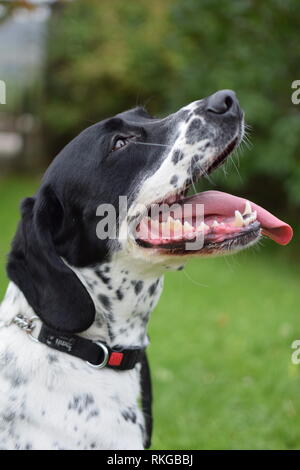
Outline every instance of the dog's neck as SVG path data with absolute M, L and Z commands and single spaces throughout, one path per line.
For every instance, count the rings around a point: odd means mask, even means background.
M 163 276 L 156 270 L 140 269 L 132 263 L 128 267 L 128 263 L 123 263 L 121 258 L 113 261 L 86 268 L 72 268 L 87 289 L 95 305 L 96 313 L 95 321 L 85 334 L 89 337 L 101 339 L 112 346 L 135 346 L 144 347 L 148 345 L 147 328 L 150 314 L 158 302 L 163 286 Z
M 85 268 L 72 268 L 88 291 L 95 305 L 96 314 L 94 322 L 88 330 L 82 333 L 84 337 L 101 340 L 112 346 L 137 347 L 146 347 L 148 343 L 147 328 L 150 314 L 158 302 L 163 286 L 163 278 L 161 270 L 146 269 L 131 262 L 130 267 L 120 258 L 113 261 Z M 10 283 L 4 300 L 1 306 L 2 308 L 1 320 L 7 321 L 19 313 L 29 317 L 35 314 L 22 293 L 14 283 Z

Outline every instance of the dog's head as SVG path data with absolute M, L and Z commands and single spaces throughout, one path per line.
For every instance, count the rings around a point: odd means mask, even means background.
M 89 127 L 67 145 L 51 164 L 35 197 L 26 199 L 22 207 L 22 218 L 13 245 L 8 264 L 8 275 L 22 290 L 30 304 L 46 323 L 66 331 L 84 331 L 94 320 L 94 305 L 85 288 L 68 265 L 80 267 L 93 265 L 109 260 L 118 253 L 133 259 L 156 266 L 169 263 L 182 263 L 182 257 L 230 252 L 249 246 L 259 239 L 262 229 L 279 242 L 286 243 L 291 236 L 289 227 L 257 206 L 253 207 L 243 199 L 213 191 L 187 198 L 187 192 L 192 183 L 216 169 L 239 144 L 243 136 L 243 115 L 234 92 L 224 89 L 207 98 L 192 103 L 164 119 L 154 119 L 142 108 L 133 109 Z M 162 202 L 164 208 L 153 215 L 150 211 L 153 204 L 160 207 Z M 198 205 L 204 210 L 197 212 Z M 186 205 L 187 211 L 181 211 Z

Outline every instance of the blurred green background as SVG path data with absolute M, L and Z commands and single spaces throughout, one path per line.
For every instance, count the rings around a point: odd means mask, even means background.
M 295 232 L 294 241 L 287 247 L 278 247 L 266 239 L 257 247 L 235 257 L 192 261 L 183 272 L 166 275 L 166 289 L 149 325 L 152 344 L 150 349 L 155 391 L 155 416 L 154 449 L 231 449 L 262 448 L 291 449 L 300 448 L 299 416 L 300 412 L 299 389 L 300 367 L 291 363 L 291 342 L 300 338 L 299 307 L 300 254 L 298 245 L 300 197 L 300 106 L 291 102 L 293 80 L 300 80 L 299 0 L 238 0 L 151 0 L 121 0 L 25 1 L 0 1 L 0 79 L 6 82 L 6 104 L 0 104 L 0 299 L 4 294 L 7 283 L 4 267 L 6 257 L 19 215 L 19 201 L 35 191 L 42 173 L 58 151 L 82 129 L 97 121 L 138 104 L 145 105 L 151 113 L 161 116 L 223 88 L 236 90 L 251 129 L 249 139 L 235 157 L 213 175 L 212 182 L 200 182 L 200 189 L 214 188 L 232 192 L 259 203 L 293 225 Z

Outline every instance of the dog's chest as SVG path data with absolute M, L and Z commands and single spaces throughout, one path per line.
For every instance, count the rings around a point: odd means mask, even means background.
M 108 370 L 94 370 L 89 368 L 80 360 L 51 350 L 43 345 L 31 343 L 22 333 L 13 328 L 0 333 L 1 342 L 0 359 L 1 374 L 0 381 L 0 405 L 1 413 L 0 436 L 1 448 L 10 449 L 134 449 L 143 447 L 144 429 L 144 421 L 142 413 L 137 404 L 140 394 L 140 386 L 139 365 L 131 371 L 119 372 Z M 19 348 L 17 353 L 13 345 L 18 344 Z

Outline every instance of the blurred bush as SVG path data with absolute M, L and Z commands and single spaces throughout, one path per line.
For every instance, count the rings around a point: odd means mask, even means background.
M 267 0 L 263 2 L 256 0 L 240 0 L 236 3 L 225 0 L 152 0 L 126 1 L 120 0 L 77 0 L 62 7 L 58 5 L 49 23 L 48 36 L 48 61 L 45 74 L 44 123 L 49 146 L 53 154 L 81 129 L 103 118 L 139 104 L 145 104 L 153 114 L 164 114 L 175 110 L 189 102 L 208 95 L 221 88 L 235 88 L 246 114 L 247 122 L 252 126 L 251 137 L 253 148 L 244 148 L 241 172 L 233 170 L 225 177 L 221 170 L 214 177 L 216 184 L 254 196 L 259 202 L 267 202 L 269 208 L 286 211 L 287 207 L 297 209 L 300 205 L 300 131 L 299 106 L 293 105 L 291 99 L 293 81 L 300 78 L 299 63 L 300 50 L 299 31 L 300 4 L 298 0 Z
M 168 8 L 172 1 L 146 0 L 127 2 L 120 0 L 109 1 L 89 0 L 78 0 L 64 6 L 57 4 L 49 24 L 47 63 L 45 78 L 46 87 L 45 122 L 47 129 L 46 133 L 51 139 L 50 143 L 58 150 L 62 144 L 81 129 L 104 118 L 152 99 L 152 112 L 168 110 L 168 95 L 169 79 L 175 71 L 168 57 L 169 53 L 163 43 L 167 35 L 170 24 Z

